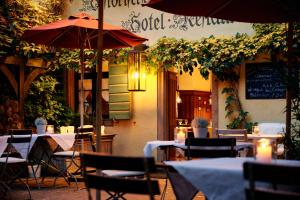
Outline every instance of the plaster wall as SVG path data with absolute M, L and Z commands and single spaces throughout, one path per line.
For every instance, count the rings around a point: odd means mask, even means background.
M 178 74 L 178 82 L 179 90 L 191 90 L 204 91 L 208 91 L 208 93 L 211 89 L 211 76 L 209 76 L 208 80 L 205 80 L 200 74 L 198 70 L 195 70 L 191 76 L 189 73 L 183 73 L 182 75 Z
M 118 155 L 139 156 L 143 156 L 143 148 L 147 141 L 157 139 L 157 78 L 156 74 L 151 74 L 147 76 L 147 90 L 144 92 L 133 92 L 132 95 L 132 118 L 129 120 L 119 120 L 115 122 L 113 127 L 106 127 L 105 133 L 113 133 L 117 134 L 114 140 L 113 148 L 114 154 Z

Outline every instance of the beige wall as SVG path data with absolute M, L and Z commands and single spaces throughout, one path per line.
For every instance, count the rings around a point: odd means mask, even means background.
M 202 77 L 197 69 L 195 69 L 195 70 L 191 76 L 189 73 L 183 73 L 181 76 L 179 73 L 178 78 L 179 90 L 191 90 L 206 91 L 210 91 L 211 89 L 211 80 L 210 75 L 207 81 Z
M 261 123 L 259 122 L 276 122 L 285 123 L 285 113 L 284 111 L 286 103 L 286 99 L 269 99 L 255 100 L 251 99 L 251 100 L 245 98 L 245 64 L 242 64 L 240 72 L 239 91 L 239 95 L 243 109 L 248 112 L 249 117 L 250 121 Z M 226 96 L 221 93 L 225 83 L 219 82 L 219 101 L 218 99 L 219 107 L 219 118 L 218 116 L 219 124 L 219 128 L 226 128 L 229 119 L 225 118 L 226 114 L 225 109 L 225 100 Z M 258 62 L 263 60 L 257 60 Z
M 131 120 L 121 120 L 112 127 L 106 127 L 105 132 L 108 133 L 115 133 L 117 134 L 114 140 L 113 148 L 114 154 L 121 155 L 143 156 L 143 148 L 146 142 L 150 140 L 157 140 L 157 78 L 156 74 L 150 74 L 147 78 L 147 90 L 144 92 L 133 92 L 133 100 L 132 104 L 133 114 Z

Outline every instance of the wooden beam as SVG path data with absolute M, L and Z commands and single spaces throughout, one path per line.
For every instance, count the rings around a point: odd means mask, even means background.
M 41 68 L 37 68 L 33 70 L 27 77 L 24 83 L 24 96 L 25 98 L 28 94 L 28 91 L 32 82 L 40 75 L 45 73 L 47 70 Z
M 24 128 L 24 103 L 25 105 L 24 101 L 25 97 L 23 96 L 25 96 L 24 85 L 25 76 L 24 69 L 24 64 L 21 63 L 19 67 L 19 92 L 18 96 L 19 106 L 19 113 L 21 120 L 20 119 L 21 124 L 21 128 Z
M 47 64 L 47 62 L 43 59 L 39 58 L 35 58 L 33 59 L 31 58 L 27 60 L 26 66 L 35 67 L 39 67 L 46 68 Z
M 5 64 L 0 64 L 0 69 L 2 72 L 7 78 L 13 88 L 14 92 L 15 92 L 16 96 L 18 96 L 18 90 L 19 92 L 18 83 L 16 80 L 14 75 Z
M 9 56 L 5 58 L 3 62 L 4 63 L 6 64 L 19 65 L 22 63 L 22 59 L 20 57 L 14 56 Z

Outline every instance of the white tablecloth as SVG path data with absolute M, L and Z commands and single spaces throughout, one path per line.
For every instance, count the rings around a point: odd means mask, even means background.
M 207 196 L 209 200 L 245 200 L 245 195 L 244 191 L 246 184 L 243 177 L 243 163 L 246 161 L 254 161 L 253 158 L 215 158 L 213 159 L 203 159 L 184 161 L 165 161 L 166 164 L 171 166 L 176 169 L 177 172 L 194 186 L 200 191 L 201 191 Z M 300 161 L 278 160 L 274 160 L 273 163 L 286 164 L 295 164 L 300 165 Z
M 257 135 L 253 134 L 247 134 L 248 139 L 252 140 L 255 139 L 260 139 L 265 138 L 277 140 L 283 138 L 283 135 L 281 134 L 261 134 Z
M 0 136 L 0 158 L 7 146 L 7 140 L 9 136 Z
M 164 141 L 156 140 L 154 141 L 148 141 L 145 145 L 143 150 L 144 154 L 144 156 L 148 157 L 152 155 L 153 150 L 159 147 L 167 147 L 167 146 L 171 147 L 175 147 L 183 149 L 185 149 L 187 148 L 184 143 L 178 143 L 174 141 Z M 240 150 L 246 148 L 252 147 L 253 145 L 253 143 L 249 142 L 237 142 L 236 145 L 236 150 Z
M 58 145 L 64 150 L 68 150 L 72 147 L 75 140 L 75 134 L 51 134 L 45 133 L 47 134 L 40 134 L 42 135 L 37 134 L 33 134 L 32 137 L 30 144 L 29 153 L 30 151 L 38 137 L 49 137 L 53 138 Z M 19 143 L 18 144 L 14 144 L 14 148 L 20 153 L 23 158 L 26 158 L 27 156 L 27 144 Z M 7 141 L 7 138 L 11 136 L 0 136 L 0 157 L 8 145 Z

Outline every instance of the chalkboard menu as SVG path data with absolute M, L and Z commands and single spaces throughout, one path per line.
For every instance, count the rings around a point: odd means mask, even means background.
M 246 64 L 246 99 L 282 99 L 286 97 L 286 88 L 283 83 L 282 76 L 282 72 L 276 63 L 268 62 L 266 63 L 256 63 Z

